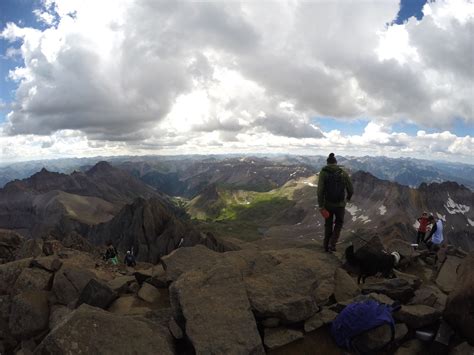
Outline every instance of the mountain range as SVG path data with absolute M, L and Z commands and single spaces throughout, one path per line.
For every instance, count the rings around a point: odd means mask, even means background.
M 119 166 L 128 171 L 148 184 L 158 187 L 172 195 L 181 194 L 183 190 L 189 189 L 187 195 L 192 195 L 199 186 L 186 186 L 186 180 L 199 169 L 210 168 L 226 160 L 229 164 L 236 164 L 240 161 L 247 162 L 254 161 L 256 165 L 263 164 L 269 166 L 273 164 L 292 166 L 305 166 L 315 172 L 319 171 L 325 164 L 326 156 L 292 155 L 259 155 L 251 156 L 229 155 L 183 155 L 181 156 L 129 156 L 82 158 L 73 158 L 13 163 L 0 163 L 0 188 L 8 182 L 17 179 L 24 179 L 45 168 L 49 170 L 68 174 L 74 171 L 85 171 L 100 161 L 106 161 L 115 166 Z M 474 191 L 474 165 L 450 162 L 425 160 L 405 158 L 371 157 L 360 157 L 340 156 L 338 162 L 351 171 L 364 170 L 381 179 L 392 181 L 406 186 L 416 187 L 423 183 L 453 181 L 466 186 Z M 251 187 L 265 188 L 265 184 L 254 182 Z M 244 182 L 239 183 L 245 187 Z
M 254 241 L 264 238 L 313 240 L 322 237 L 322 219 L 317 210 L 317 166 L 323 162 L 320 158 L 282 156 L 272 160 L 256 157 L 205 158 L 201 159 L 183 157 L 157 161 L 132 160 L 124 162 L 114 161 L 114 166 L 104 160 L 92 166 L 83 165 L 80 170 L 67 174 L 42 170 L 25 179 L 10 181 L 0 191 L 0 228 L 16 231 L 28 237 L 42 237 L 51 234 L 60 239 L 75 231 L 96 244 L 103 244 L 110 240 L 125 251 L 133 247 L 142 260 L 155 262 L 175 248 L 183 238 L 190 245 L 206 240 L 217 248 L 224 247 L 213 239 L 239 241 Z M 348 204 L 342 239 L 349 239 L 361 233 L 378 234 L 383 240 L 399 238 L 413 242 L 416 231 L 416 219 L 424 210 L 442 219 L 445 224 L 445 235 L 453 245 L 469 250 L 474 249 L 474 194 L 468 187 L 455 182 L 441 182 L 423 183 L 417 188 L 378 178 L 367 172 L 351 170 L 355 191 L 353 200 Z M 340 159 L 345 167 L 350 160 Z

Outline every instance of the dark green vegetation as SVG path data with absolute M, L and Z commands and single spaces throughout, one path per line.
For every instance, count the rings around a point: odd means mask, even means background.
M 220 187 L 209 190 L 190 201 L 187 207 L 187 211 L 195 220 L 202 230 L 210 232 L 218 236 L 236 238 L 247 241 L 259 239 L 269 227 L 287 224 L 294 224 L 300 222 L 304 216 L 303 211 L 296 206 L 296 202 L 293 198 L 294 187 L 285 186 L 268 192 L 261 192 L 224 189 Z

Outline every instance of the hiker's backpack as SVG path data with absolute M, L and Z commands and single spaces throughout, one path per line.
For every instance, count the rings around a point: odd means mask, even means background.
M 345 187 L 344 174 L 342 170 L 343 169 L 339 169 L 334 171 L 326 170 L 325 180 L 324 183 L 325 199 L 326 201 L 336 203 L 344 201 L 345 197 Z
M 359 349 L 355 349 L 352 342 L 355 337 L 379 326 L 386 324 L 390 326 L 391 330 L 391 343 L 394 339 L 395 329 L 394 321 L 392 317 L 392 312 L 397 308 L 385 304 L 381 304 L 373 300 L 368 300 L 361 302 L 357 302 L 347 305 L 331 324 L 331 334 L 338 346 L 346 349 L 359 351 Z M 380 349 L 371 349 L 371 351 L 380 350 Z

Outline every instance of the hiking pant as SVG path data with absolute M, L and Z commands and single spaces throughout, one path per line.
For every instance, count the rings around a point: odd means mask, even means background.
M 329 217 L 325 219 L 325 225 L 324 246 L 325 250 L 331 249 L 335 249 L 336 244 L 340 235 L 344 221 L 345 207 L 337 207 L 333 208 L 326 208 L 329 213 Z
M 419 243 L 424 242 L 425 234 L 425 232 L 418 231 L 417 236 L 417 244 L 421 244 Z

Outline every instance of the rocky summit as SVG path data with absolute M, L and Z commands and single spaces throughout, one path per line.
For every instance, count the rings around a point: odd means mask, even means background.
M 344 350 L 337 347 L 329 332 L 330 325 L 346 305 L 370 299 L 390 305 L 396 300 L 402 303 L 400 310 L 393 313 L 396 324 L 393 341 L 389 326 L 378 327 L 360 334 L 354 341 L 360 349 L 385 347 L 384 353 L 411 353 L 415 343 L 419 353 L 429 353 L 435 346 L 447 353 L 470 349 L 474 318 L 467 310 L 472 308 L 472 290 L 474 286 L 471 274 L 474 255 L 462 256 L 456 251 L 449 252 L 444 262 L 434 268 L 426 264 L 422 252 L 393 280 L 370 276 L 364 285 L 356 285 L 357 275 L 348 269 L 341 253 L 325 253 L 319 244 L 298 244 L 282 246 L 278 243 L 243 243 L 231 250 L 219 250 L 200 244 L 179 247 L 157 259 L 158 263 L 139 261 L 135 267 L 108 264 L 100 256 L 99 249 L 90 246 L 86 251 L 81 243 L 67 247 L 59 241 L 49 240 L 57 248 L 44 248 L 38 253 L 31 247 L 17 260 L 15 255 L 28 241 L 11 232 L 4 230 L 0 236 L 5 252 L 4 263 L 0 265 L 0 347 L 2 353 L 65 354 L 95 353 L 144 354 L 296 354 L 305 353 L 343 354 Z M 455 279 L 452 291 L 447 292 L 437 286 L 436 278 L 454 257 L 460 265 L 451 277 Z M 366 246 L 372 249 L 379 241 Z M 420 334 L 428 334 L 428 338 L 419 338 Z

